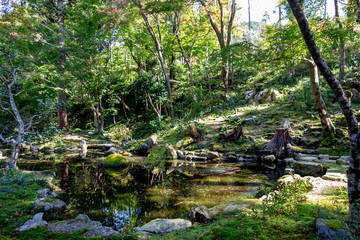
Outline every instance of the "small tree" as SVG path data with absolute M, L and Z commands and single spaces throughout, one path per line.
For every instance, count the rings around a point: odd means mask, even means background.
M 28 121 L 25 122 L 19 111 L 15 98 L 22 93 L 21 86 L 22 82 L 26 80 L 26 75 L 20 70 L 24 70 L 25 66 L 21 60 L 13 53 L 9 51 L 6 47 L 0 45 L 0 108 L 1 110 L 9 113 L 15 120 L 16 126 L 13 137 L 6 138 L 0 133 L 0 140 L 5 143 L 12 144 L 12 152 L 10 161 L 7 167 L 10 168 L 16 168 L 16 165 L 22 143 L 24 143 L 24 134 L 30 130 L 33 126 L 37 124 L 42 120 L 41 118 L 49 113 L 49 111 L 45 111 L 31 116 Z

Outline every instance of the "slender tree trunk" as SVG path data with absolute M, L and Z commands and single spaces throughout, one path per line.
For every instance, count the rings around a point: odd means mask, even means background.
M 313 34 L 310 28 L 306 18 L 297 0 L 287 0 L 295 16 L 304 39 L 311 54 L 315 62 L 337 99 L 347 121 L 350 141 L 350 157 L 349 168 L 347 173 L 348 177 L 349 209 L 349 215 L 351 220 L 357 222 L 360 220 L 360 209 L 359 204 L 356 204 L 360 197 L 360 135 L 358 123 L 353 110 L 340 84 L 325 62 L 314 40 Z
M 162 49 L 159 41 L 155 33 L 155 32 L 150 24 L 147 16 L 143 11 L 142 6 L 140 0 L 133 0 L 134 3 L 139 7 L 141 14 L 141 15 L 150 34 L 154 42 L 155 46 L 157 50 L 157 56 L 159 61 L 161 65 L 161 67 L 166 83 L 167 90 L 168 96 L 168 100 L 171 101 L 172 93 L 170 79 L 168 73 L 166 69 L 165 62 L 165 58 L 164 58 Z
M 339 80 L 342 85 L 344 84 L 345 70 L 345 62 L 346 58 L 345 45 L 345 39 L 342 37 L 340 37 L 340 49 L 339 53 L 340 57 L 340 65 L 339 76 Z M 340 19 L 339 15 L 338 0 L 334 0 L 335 13 L 335 17 L 338 18 L 339 24 L 339 28 L 343 30 L 343 26 Z
M 20 145 L 23 141 L 22 137 L 25 131 L 25 125 L 15 102 L 14 96 L 11 88 L 14 86 L 17 81 L 16 70 L 14 69 L 12 73 L 13 80 L 10 84 L 6 86 L 7 88 L 8 96 L 10 105 L 14 116 L 18 126 L 17 137 L 17 139 L 12 141 L 13 147 L 13 148 L 10 160 L 8 167 L 12 169 L 15 169 L 20 149 Z
M 248 0 L 248 39 L 251 44 L 251 13 L 250 0 Z
M 235 17 L 236 9 L 236 0 L 231 0 L 231 6 L 228 21 L 226 25 L 224 19 L 224 11 L 223 6 L 221 0 L 217 0 L 219 11 L 220 9 L 220 29 L 214 20 L 208 6 L 204 1 L 199 1 L 206 10 L 207 15 L 211 25 L 216 34 L 220 47 L 221 52 L 227 45 L 228 47 L 231 43 L 233 22 Z M 225 99 L 229 98 L 228 97 L 228 75 L 227 58 L 224 56 L 222 56 L 222 68 L 221 70 L 220 79 L 223 83 L 224 87 Z M 225 34 L 225 25 L 227 26 L 227 30 Z
M 185 52 L 183 47 L 182 42 L 179 36 L 180 20 L 180 18 L 179 13 L 175 12 L 174 21 L 174 31 L 179 47 L 183 58 L 188 68 L 190 80 L 193 76 L 191 62 L 191 53 L 189 58 L 188 58 Z
M 65 44 L 64 35 L 65 31 L 64 20 L 64 0 L 58 0 L 57 2 L 58 16 L 58 25 L 59 27 L 58 32 L 59 38 L 58 42 L 59 46 L 58 50 L 59 60 L 59 68 L 58 70 L 61 76 L 63 75 L 65 67 L 65 64 L 66 58 L 64 50 Z M 58 125 L 59 129 L 64 129 L 68 130 L 69 129 L 67 117 L 67 105 L 66 107 L 67 97 L 66 95 L 62 90 L 58 90 Z M 66 82 L 64 81 L 60 83 L 60 88 L 65 90 L 66 86 Z
M 356 21 L 356 22 L 360 23 L 360 1 L 358 0 L 356 0 L 357 8 L 358 6 L 358 10 L 357 13 L 358 11 L 358 15 Z
M 308 63 L 310 74 L 310 81 L 313 95 L 314 99 L 314 103 L 319 116 L 322 128 L 322 132 L 323 138 L 328 137 L 333 137 L 335 134 L 336 129 L 335 128 L 327 112 L 326 108 L 325 103 L 322 98 L 320 90 L 318 73 L 318 69 L 315 63 L 312 59 L 308 59 Z
M 323 18 L 326 19 L 327 11 L 327 0 L 324 0 L 324 13 Z

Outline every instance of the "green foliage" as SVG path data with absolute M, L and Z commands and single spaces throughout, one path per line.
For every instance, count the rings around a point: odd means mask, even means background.
M 120 142 L 124 140 L 128 140 L 131 139 L 132 135 L 132 134 L 129 128 L 127 128 L 127 126 L 123 124 L 119 124 L 114 126 L 107 131 L 106 136 L 107 136 L 111 139 L 116 140 Z
M 297 213 L 298 206 L 306 200 L 305 193 L 310 190 L 311 184 L 306 180 L 294 179 L 294 182 L 282 183 L 276 185 L 273 192 L 266 191 L 268 197 L 260 204 L 258 206 L 261 210 L 262 214 L 264 214 L 272 216 L 283 215 L 287 216 L 292 215 Z M 253 209 L 256 211 L 256 208 Z

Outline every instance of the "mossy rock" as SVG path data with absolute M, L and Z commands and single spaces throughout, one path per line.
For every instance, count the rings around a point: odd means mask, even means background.
M 128 164 L 128 160 L 123 155 L 119 154 L 112 154 L 108 156 L 107 156 L 104 161 L 105 167 L 123 167 L 127 165 Z

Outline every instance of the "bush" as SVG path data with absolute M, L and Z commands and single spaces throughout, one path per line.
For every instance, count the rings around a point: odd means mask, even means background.
M 107 137 L 111 138 L 112 140 L 116 140 L 120 142 L 124 140 L 128 140 L 131 139 L 132 135 L 131 131 L 123 124 L 119 124 L 121 125 L 116 125 L 108 130 Z
M 288 216 L 290 215 L 297 214 L 297 209 L 306 199 L 305 193 L 310 189 L 311 185 L 308 180 L 295 179 L 294 182 L 282 183 L 277 184 L 273 192 L 266 191 L 264 192 L 268 192 L 267 197 L 268 198 L 258 205 L 264 214 L 277 216 L 278 215 L 284 215 Z

